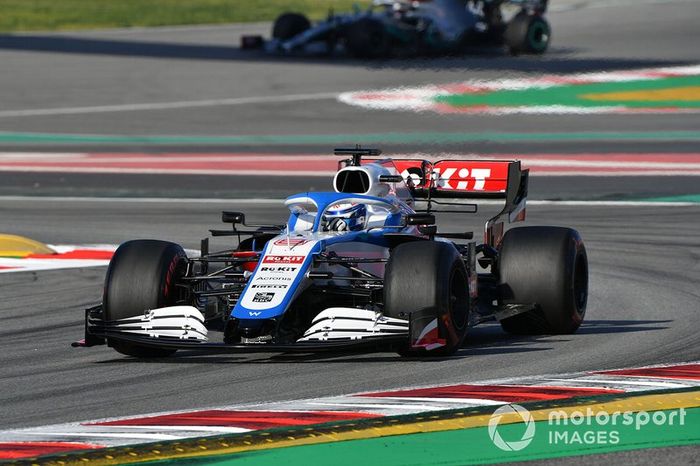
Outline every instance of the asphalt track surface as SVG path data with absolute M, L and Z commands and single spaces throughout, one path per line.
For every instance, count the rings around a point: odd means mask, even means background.
M 105 268 L 0 275 L 0 416 L 2 428 L 8 428 L 266 400 L 283 400 L 416 385 L 481 380 L 500 377 L 599 369 L 700 359 L 700 291 L 700 207 L 660 207 L 540 206 L 528 208 L 529 224 L 567 225 L 578 229 L 586 240 L 591 268 L 591 292 L 586 323 L 576 335 L 532 338 L 510 337 L 495 326 L 477 327 L 456 357 L 442 360 L 403 360 L 389 353 L 348 356 L 182 355 L 170 359 L 145 362 L 127 359 L 105 348 L 71 349 L 68 344 L 82 335 L 82 308 L 99 301 Z M 696 64 L 700 61 L 697 1 L 621 2 L 561 2 L 550 15 L 555 34 L 551 53 L 541 58 L 509 57 L 488 50 L 460 59 L 392 60 L 368 65 L 343 59 L 273 59 L 239 52 L 233 45 L 241 32 L 263 30 L 260 25 L 0 36 L 0 100 L 3 110 L 56 109 L 121 104 L 314 94 L 480 78 Z M 396 131 L 623 131 L 698 130 L 699 115 L 572 115 L 448 116 L 362 110 L 320 97 L 304 100 L 177 109 L 0 117 L 0 131 L 118 135 L 339 134 Z M 2 232 L 20 234 L 51 243 L 117 243 L 137 237 L 169 239 L 195 249 L 208 228 L 216 228 L 221 208 L 244 210 L 257 221 L 279 221 L 283 208 L 261 204 L 232 204 L 29 201 L 0 200 Z M 246 197 L 261 183 L 236 178 L 176 177 L 49 175 L 0 173 L 1 194 L 111 195 L 126 190 L 136 195 Z M 594 178 L 549 178 L 533 179 L 532 198 L 573 199 L 698 193 L 696 177 Z M 687 142 L 498 143 L 485 141 L 461 149 L 488 152 L 542 152 L 697 151 Z M 212 150 L 205 147 L 174 147 L 6 144 L 1 150 L 136 150 Z M 610 455 L 611 461 L 656 462 L 673 457 L 683 463 L 691 458 L 688 447 Z M 274 180 L 263 192 L 267 197 L 281 197 L 296 189 L 298 181 Z M 477 222 L 446 219 L 443 230 L 481 228 Z M 254 148 L 287 152 L 322 152 L 326 146 Z M 422 147 L 438 150 L 455 150 L 437 141 L 426 141 Z M 226 146 L 224 151 L 247 150 L 244 146 Z

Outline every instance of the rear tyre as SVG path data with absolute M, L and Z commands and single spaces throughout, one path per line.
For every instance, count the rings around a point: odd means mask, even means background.
M 401 356 L 441 356 L 454 354 L 461 346 L 466 334 L 469 319 L 470 305 L 467 271 L 461 257 L 452 244 L 433 241 L 421 241 L 401 244 L 393 250 L 385 271 L 384 284 L 384 314 L 390 317 L 408 319 L 412 314 L 428 321 L 436 320 L 449 323 L 445 337 L 446 345 L 438 349 L 430 351 L 410 349 L 410 340 L 404 348 L 398 349 Z
M 507 25 L 504 35 L 504 41 L 511 54 L 515 55 L 522 54 L 542 54 L 547 50 L 551 37 L 551 29 L 547 20 L 539 14 L 530 15 L 524 12 L 519 12 Z
M 284 13 L 277 18 L 273 26 L 272 37 L 279 40 L 284 41 L 288 40 L 310 28 L 311 24 L 307 17 L 301 14 L 295 13 Z
M 588 292 L 588 267 L 586 251 L 579 233 L 573 229 L 557 227 L 537 226 L 510 229 L 504 236 L 499 255 L 499 287 L 502 304 L 536 304 L 536 309 L 501 321 L 502 328 L 509 333 L 520 334 L 567 334 L 574 333 L 582 323 L 585 315 Z
M 176 285 L 180 277 L 184 274 L 186 265 L 186 255 L 181 246 L 168 242 L 156 240 L 135 240 L 124 243 L 118 248 L 109 264 L 105 281 L 103 300 L 103 308 L 106 321 L 140 316 L 147 310 L 174 305 L 180 296 L 180 292 Z M 108 338 L 108 344 L 118 352 L 127 355 L 141 358 L 164 357 L 173 354 L 175 350 L 158 349 L 115 340 Z
M 374 59 L 388 56 L 390 49 L 390 40 L 383 24 L 378 20 L 371 18 L 362 18 L 356 22 L 348 25 L 345 34 L 345 45 L 347 50 L 350 55 L 356 58 Z

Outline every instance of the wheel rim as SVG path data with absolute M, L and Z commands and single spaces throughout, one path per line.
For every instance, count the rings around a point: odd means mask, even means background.
M 536 51 L 543 50 L 546 46 L 548 42 L 549 38 L 549 29 L 545 23 L 541 21 L 536 21 L 531 24 L 528 33 L 528 39 L 531 47 Z

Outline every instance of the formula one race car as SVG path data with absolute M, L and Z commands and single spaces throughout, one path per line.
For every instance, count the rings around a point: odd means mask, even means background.
M 289 53 L 295 52 L 320 53 L 348 52 L 352 56 L 360 58 L 374 58 L 395 55 L 420 55 L 440 53 L 458 53 L 472 45 L 506 45 L 512 54 L 528 53 L 541 54 L 547 49 L 551 33 L 550 26 L 544 16 L 548 0 L 422 0 L 416 1 L 375 0 L 369 10 L 342 14 L 329 13 L 328 18 L 313 26 L 304 15 L 297 13 L 286 13 L 277 18 L 273 26 L 272 39 L 265 44 L 261 36 L 243 36 L 242 48 L 265 47 L 268 52 Z
M 181 245 L 157 240 L 131 240 L 119 246 L 107 270 L 102 304 L 86 310 L 85 338 L 73 346 L 91 346 L 106 343 L 120 353 L 137 357 L 162 357 L 181 349 L 230 352 L 351 350 L 390 349 L 409 356 L 450 355 L 460 348 L 470 327 L 496 319 L 507 332 L 522 334 L 567 334 L 576 331 L 585 316 L 588 285 L 587 256 L 581 237 L 574 229 L 546 226 L 512 228 L 504 233 L 504 222 L 524 221 L 528 174 L 518 161 L 379 159 L 380 150 L 355 148 L 334 151 L 349 158 L 340 162 L 333 182 L 334 192 L 310 192 L 293 195 L 284 201 L 290 212 L 288 220 L 277 225 L 248 225 L 242 212 L 223 212 L 222 220 L 233 228 L 211 231 L 212 236 L 236 238 L 237 247 L 210 253 L 209 238 L 202 240 L 200 256 L 188 258 Z M 471 232 L 441 232 L 436 225 L 435 214 L 443 211 L 453 216 L 478 211 L 471 199 L 503 198 L 506 206 L 485 224 L 484 243 L 475 241 Z M 223 342 L 209 342 L 209 330 L 223 331 Z

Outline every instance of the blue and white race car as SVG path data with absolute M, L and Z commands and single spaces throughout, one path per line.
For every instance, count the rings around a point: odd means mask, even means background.
M 288 220 L 277 225 L 248 225 L 242 212 L 224 212 L 221 219 L 233 228 L 211 231 L 213 236 L 235 237 L 234 248 L 210 253 L 208 239 L 203 239 L 198 257 L 188 257 L 181 245 L 159 240 L 133 240 L 120 245 L 108 267 L 102 304 L 86 310 L 85 338 L 73 346 L 107 345 L 125 355 L 144 358 L 169 356 L 180 349 L 231 352 L 354 350 L 393 350 L 404 356 L 449 355 L 460 349 L 470 327 L 496 319 L 507 332 L 531 334 L 564 334 L 576 331 L 585 316 L 588 288 L 587 255 L 579 233 L 569 228 L 544 226 L 511 228 L 504 233 L 504 224 L 525 220 L 528 173 L 518 161 L 381 159 L 379 149 L 336 149 L 336 154 L 346 156 L 333 180 L 334 191 L 301 193 L 287 198 Z M 486 222 L 483 242 L 474 240 L 471 232 L 443 232 L 436 227 L 435 213 L 464 214 L 478 211 L 474 199 L 504 198 L 504 209 Z M 221 341 L 209 341 L 215 333 Z

